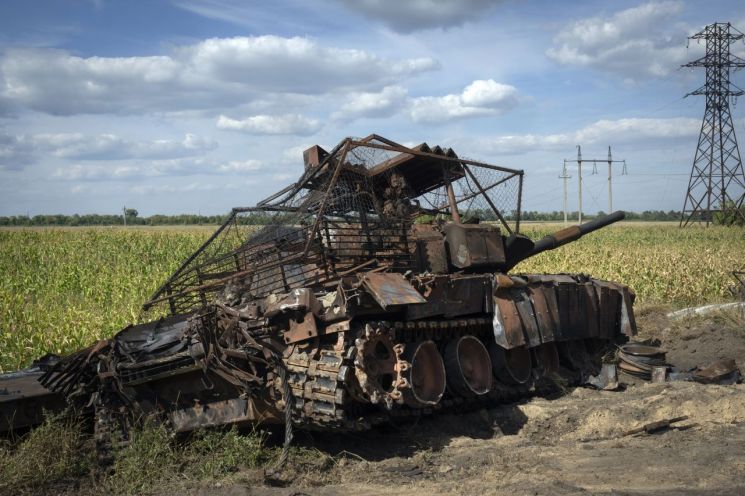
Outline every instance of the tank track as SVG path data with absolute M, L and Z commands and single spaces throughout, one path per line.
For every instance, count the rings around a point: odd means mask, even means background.
M 527 383 L 518 385 L 505 384 L 495 378 L 492 390 L 483 396 L 468 398 L 448 393 L 433 407 L 415 408 L 399 404 L 389 410 L 380 405 L 371 405 L 361 397 L 354 371 L 356 350 L 354 342 L 366 324 L 387 329 L 395 343 L 411 343 L 432 340 L 440 347 L 450 340 L 465 335 L 472 335 L 483 340 L 492 339 L 492 316 L 471 317 L 473 318 L 411 321 L 359 321 L 337 345 L 303 349 L 297 347 L 285 358 L 285 364 L 289 372 L 288 379 L 294 399 L 293 424 L 312 430 L 336 429 L 346 431 L 361 431 L 386 421 L 431 414 L 437 412 L 462 412 L 514 402 L 531 396 L 547 392 L 546 381 L 541 381 L 537 374 Z M 583 374 L 575 374 L 568 382 L 576 384 Z

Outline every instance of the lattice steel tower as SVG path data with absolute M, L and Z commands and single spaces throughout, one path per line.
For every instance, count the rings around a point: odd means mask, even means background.
M 727 23 L 713 23 L 689 38 L 689 40 L 706 40 L 706 55 L 682 67 L 706 67 L 706 81 L 703 86 L 686 95 L 706 95 L 706 107 L 680 222 L 681 227 L 696 222 L 705 222 L 707 226 L 713 221 L 715 215 L 720 216 L 723 223 L 745 222 L 743 203 L 745 199 L 745 176 L 733 125 L 729 102 L 732 97 L 741 96 L 744 92 L 730 81 L 730 69 L 736 70 L 745 67 L 745 61 L 730 52 L 730 46 L 737 41 L 743 39 L 745 35 Z

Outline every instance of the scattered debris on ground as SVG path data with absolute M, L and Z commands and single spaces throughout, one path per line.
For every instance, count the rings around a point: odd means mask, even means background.
M 745 469 L 745 384 L 706 384 L 684 381 L 651 383 L 618 371 L 618 381 L 626 387 L 613 392 L 580 387 L 549 398 L 540 397 L 464 414 L 434 416 L 399 425 L 387 424 L 368 432 L 349 434 L 300 432 L 280 486 L 265 486 L 261 469 L 245 469 L 216 481 L 180 482 L 177 491 L 189 494 L 244 495 L 341 495 L 404 494 L 408 495 L 461 494 L 534 495 L 722 495 L 745 494 L 745 484 L 737 475 Z M 670 322 L 663 310 L 639 311 L 640 338 L 666 351 L 665 360 L 679 368 L 691 369 L 728 358 L 739 364 L 745 363 L 745 322 L 724 313 Z M 54 492 L 72 494 L 93 494 L 99 489 L 84 480 Z

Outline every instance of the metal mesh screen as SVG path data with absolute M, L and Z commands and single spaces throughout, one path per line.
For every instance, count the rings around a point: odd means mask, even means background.
M 226 223 L 169 278 L 144 306 L 146 310 L 164 305 L 169 313 L 180 314 L 192 312 L 217 298 L 233 305 L 300 287 L 331 288 L 345 275 L 368 270 L 406 271 L 414 268 L 413 246 L 409 231 L 414 222 L 451 215 L 448 191 L 452 194 L 463 221 L 498 222 L 507 233 L 519 231 L 522 172 L 460 158 L 452 150 L 422 145 L 408 148 L 381 137 L 373 135 L 363 139 L 346 138 L 317 164 L 309 164 L 299 181 L 262 201 L 255 207 L 234 209 Z

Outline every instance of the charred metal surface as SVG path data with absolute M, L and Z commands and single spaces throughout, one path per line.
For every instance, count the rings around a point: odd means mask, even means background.
M 64 398 L 59 394 L 51 391 L 41 385 L 38 381 L 43 372 L 37 368 L 7 374 L 0 374 L 0 433 L 16 430 L 21 430 L 38 424 L 43 421 L 44 411 L 53 412 L 62 410 L 64 406 Z
M 460 158 L 452 149 L 424 144 L 408 148 L 374 134 L 362 139 L 346 139 L 329 152 L 315 146 L 304 153 L 305 171 L 300 179 L 251 208 L 235 208 L 228 221 L 169 278 L 143 306 L 155 315 L 168 315 L 134 326 L 65 358 L 42 374 L 37 389 L 44 398 L 61 398 L 81 411 L 92 411 L 96 420 L 96 439 L 99 446 L 115 446 L 138 421 L 155 418 L 179 433 L 207 426 L 278 423 L 310 429 L 360 430 L 391 419 L 449 410 L 469 410 L 527 395 L 545 374 L 567 374 L 567 383 L 577 384 L 600 365 L 587 348 L 614 344 L 635 333 L 632 307 L 634 295 L 627 287 L 578 274 L 514 275 L 506 272 L 522 259 L 566 243 L 623 217 L 621 212 L 534 242 L 518 233 L 523 172 Z M 249 214 L 261 219 L 261 225 L 249 225 Z M 39 421 L 31 411 L 25 424 Z
M 387 310 L 393 306 L 416 304 L 425 303 L 426 300 L 402 275 L 394 273 L 368 273 L 363 276 L 362 283 L 370 293 L 383 310 Z

